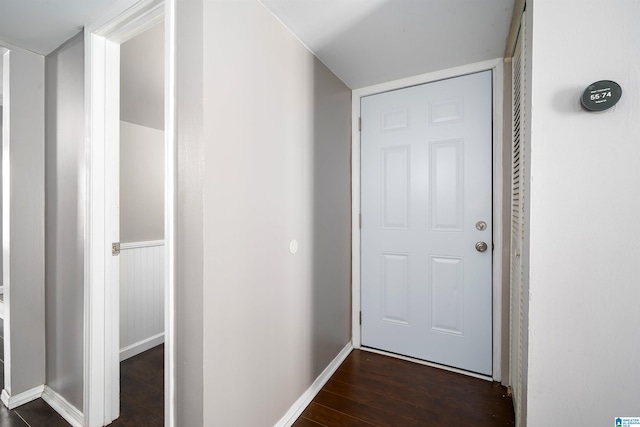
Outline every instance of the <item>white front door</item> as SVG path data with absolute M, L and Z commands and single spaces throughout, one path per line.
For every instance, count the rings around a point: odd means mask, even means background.
M 487 375 L 492 373 L 492 71 L 478 73 L 364 97 L 361 101 L 361 205 L 362 345 Z

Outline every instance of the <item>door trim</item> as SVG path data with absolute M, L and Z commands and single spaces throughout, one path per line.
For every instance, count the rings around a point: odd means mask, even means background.
M 85 176 L 86 208 L 84 303 L 84 376 L 83 409 L 84 426 L 97 427 L 110 423 L 119 413 L 119 331 L 114 326 L 118 320 L 118 288 L 109 285 L 108 259 L 111 255 L 111 243 L 108 237 L 110 211 L 107 204 L 111 186 L 116 185 L 109 178 L 109 163 L 114 157 L 113 139 L 119 136 L 110 135 L 108 124 L 120 118 L 113 113 L 118 110 L 119 90 L 113 71 L 119 75 L 119 44 L 149 28 L 164 19 L 165 35 L 165 217 L 165 426 L 175 426 L 175 334 L 174 330 L 175 308 L 175 288 L 174 273 L 176 148 L 175 133 L 175 0 L 142 0 L 123 12 L 103 17 L 85 29 L 85 135 L 86 163 Z
M 354 348 L 361 348 L 361 327 L 360 322 L 361 300 L 361 233 L 360 224 L 361 202 L 361 185 L 360 136 L 359 125 L 361 98 L 367 96 L 384 92 L 488 70 L 492 70 L 492 88 L 493 100 L 492 104 L 493 130 L 492 154 L 493 200 L 493 252 L 492 275 L 493 368 L 493 381 L 501 381 L 502 331 L 502 250 L 503 219 L 502 221 L 503 179 L 502 175 L 503 169 L 502 153 L 503 147 L 503 131 L 502 127 L 503 117 L 503 58 L 494 59 L 384 83 L 353 90 L 352 95 L 352 218 L 352 341 Z

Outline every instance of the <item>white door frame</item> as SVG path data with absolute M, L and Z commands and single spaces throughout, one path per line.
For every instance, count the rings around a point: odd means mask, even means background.
M 175 233 L 174 229 L 176 161 L 175 122 L 175 0 L 142 0 L 119 15 L 106 17 L 85 28 L 85 82 L 86 214 L 84 301 L 84 361 L 83 426 L 100 427 L 109 423 L 119 415 L 119 327 L 119 291 L 117 286 L 110 286 L 113 274 L 108 267 L 111 254 L 111 242 L 109 233 L 114 224 L 108 219 L 112 216 L 109 200 L 118 181 L 110 164 L 117 160 L 119 135 L 112 130 L 119 129 L 119 44 L 149 28 L 164 19 L 165 27 L 165 264 L 165 426 L 175 426 L 175 343 L 174 326 L 175 310 L 174 251 Z
M 493 242 L 494 246 L 492 270 L 493 292 L 492 300 L 493 310 L 493 381 L 501 381 L 501 357 L 502 345 L 501 341 L 502 297 L 502 206 L 503 195 L 502 180 L 503 164 L 502 160 L 503 84 L 503 58 L 490 60 L 370 86 L 353 90 L 352 95 L 352 341 L 354 348 L 361 348 L 361 326 L 360 322 L 361 300 L 361 232 L 360 225 L 361 203 L 361 185 L 360 136 L 359 125 L 361 98 L 367 96 L 398 89 L 488 70 L 492 70 L 493 116 L 493 166 Z M 463 371 L 447 368 L 459 372 Z
M 10 62 L 9 55 L 5 56 L 9 51 L 5 42 L 1 42 L 0 49 L 0 61 L 3 61 L 3 72 L 1 76 L 3 88 L 3 98 L 2 124 L 2 134 L 0 150 L 2 150 L 2 162 L 0 184 L 2 188 L 1 194 L 2 200 L 2 211 L 0 215 L 0 219 L 2 230 L 2 255 L 3 259 L 2 282 L 4 295 L 3 332 L 4 386 L 1 395 L 7 394 L 3 390 L 11 390 L 11 349 L 10 296 L 10 261 L 11 257 L 10 224 L 10 130 L 8 100 L 10 103 Z

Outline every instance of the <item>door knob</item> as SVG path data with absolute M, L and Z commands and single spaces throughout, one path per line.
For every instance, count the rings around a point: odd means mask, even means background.
M 484 252 L 486 251 L 488 247 L 486 243 L 481 241 L 475 244 L 475 247 L 478 252 Z

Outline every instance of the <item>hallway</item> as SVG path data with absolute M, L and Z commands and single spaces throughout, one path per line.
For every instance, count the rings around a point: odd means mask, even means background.
M 512 400 L 506 393 L 506 388 L 496 383 L 361 350 L 354 350 L 347 358 L 296 422 L 293 427 L 347 426 L 384 427 L 472 426 L 476 427 L 515 426 Z

